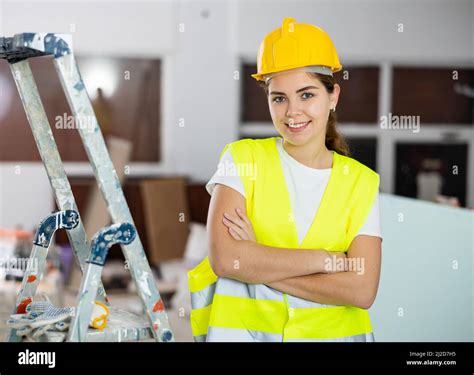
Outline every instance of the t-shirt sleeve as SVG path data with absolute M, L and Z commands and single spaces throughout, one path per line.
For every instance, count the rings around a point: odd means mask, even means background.
M 222 156 L 218 165 L 217 170 L 211 178 L 206 185 L 206 189 L 211 196 L 215 186 L 215 185 L 219 183 L 227 186 L 232 188 L 238 192 L 245 198 L 245 190 L 244 185 L 242 181 L 237 172 L 237 169 L 233 158 L 230 149 L 227 149 Z
M 370 212 L 364 224 L 360 230 L 359 229 L 358 235 L 367 235 L 380 237 L 382 239 L 380 223 L 379 195 L 378 191 Z

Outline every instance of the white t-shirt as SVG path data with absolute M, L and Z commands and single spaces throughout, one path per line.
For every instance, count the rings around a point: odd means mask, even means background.
M 324 169 L 315 169 L 302 164 L 289 155 L 283 147 L 283 138 L 277 138 L 277 146 L 286 182 L 288 188 L 292 207 L 294 212 L 299 241 L 301 243 L 310 227 L 318 209 L 324 192 L 328 183 L 332 168 Z M 370 213 L 365 223 L 357 234 L 376 236 L 381 238 L 379 204 L 379 194 L 377 193 Z M 222 175 L 217 172 L 212 177 L 206 185 L 206 189 L 211 196 L 214 188 L 217 183 L 225 185 L 234 189 L 245 197 L 245 191 L 243 183 L 238 175 Z M 220 162 L 230 167 L 234 162 L 232 155 L 229 149 L 224 154 Z

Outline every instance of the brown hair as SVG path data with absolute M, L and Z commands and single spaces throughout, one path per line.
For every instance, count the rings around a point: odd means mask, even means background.
M 335 151 L 339 154 L 346 156 L 350 156 L 351 154 L 349 146 L 346 141 L 344 137 L 336 130 L 337 118 L 336 112 L 330 111 L 327 123 L 326 130 L 325 144 L 328 149 Z M 333 93 L 334 89 L 335 80 L 333 76 L 324 75 L 312 72 L 308 72 L 308 74 L 317 79 L 323 84 L 326 90 L 329 94 Z M 268 98 L 268 83 L 264 81 L 258 81 L 258 84 L 262 87 L 265 93 Z

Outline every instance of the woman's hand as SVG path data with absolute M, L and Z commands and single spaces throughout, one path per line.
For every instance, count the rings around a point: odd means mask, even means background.
M 333 252 L 325 250 L 327 254 L 327 258 L 325 260 L 325 271 L 328 273 L 332 273 L 345 271 L 349 271 L 347 255 L 345 252 Z
M 236 214 L 231 214 L 224 212 L 223 218 L 223 222 L 228 228 L 229 233 L 234 239 L 239 240 L 248 240 L 256 243 L 256 239 L 251 222 L 244 212 L 238 208 L 235 210 Z

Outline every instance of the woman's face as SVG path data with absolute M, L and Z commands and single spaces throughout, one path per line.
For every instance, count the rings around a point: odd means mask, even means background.
M 281 73 L 270 79 L 268 89 L 269 94 L 268 99 L 269 107 L 273 123 L 280 135 L 289 143 L 295 145 L 301 145 L 313 142 L 320 142 L 324 145 L 327 121 L 329 116 L 329 111 L 336 106 L 340 89 L 335 83 L 333 94 L 329 94 L 323 84 L 315 77 L 307 73 L 303 67 L 286 72 Z

